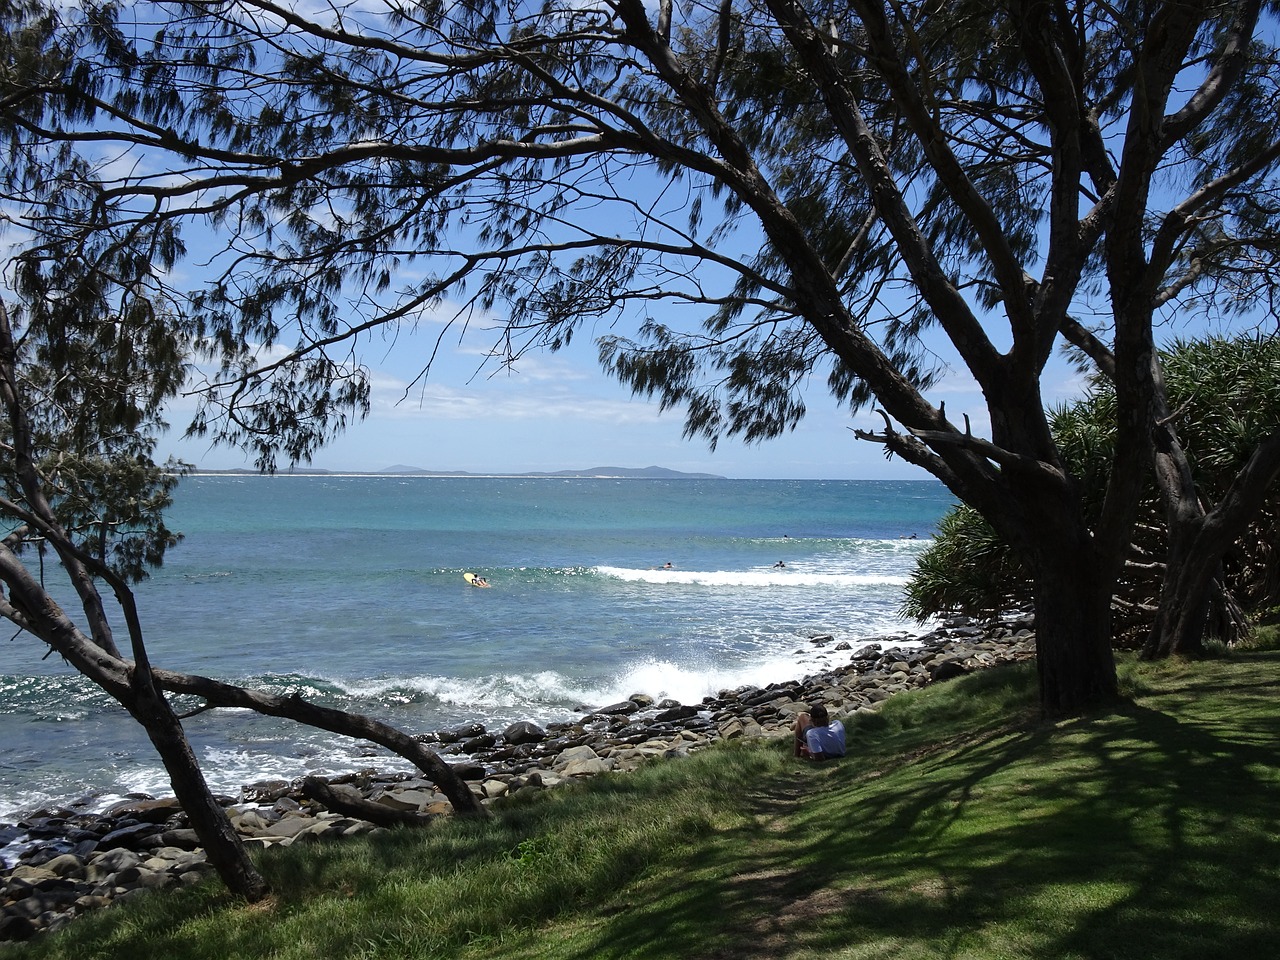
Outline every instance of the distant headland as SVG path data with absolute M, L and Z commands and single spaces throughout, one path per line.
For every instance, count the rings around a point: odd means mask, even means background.
M 716 474 L 683 472 L 657 466 L 634 468 L 603 466 L 586 469 L 545 472 L 503 473 L 476 473 L 464 471 L 445 471 L 398 464 L 376 471 L 331 470 L 316 468 L 300 468 L 278 471 L 278 476 L 375 476 L 461 478 L 541 478 L 564 479 L 707 479 L 722 480 L 727 478 Z M 197 467 L 192 471 L 193 475 L 257 476 L 260 472 L 246 468 L 226 469 L 208 469 Z

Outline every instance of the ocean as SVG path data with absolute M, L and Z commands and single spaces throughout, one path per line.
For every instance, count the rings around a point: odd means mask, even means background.
M 809 642 L 817 633 L 856 643 L 920 630 L 897 616 L 903 583 L 953 497 L 934 481 L 840 481 L 461 478 L 219 475 L 184 478 L 170 520 L 186 538 L 136 594 L 151 657 L 157 666 L 225 679 L 372 715 L 417 734 L 479 721 L 495 731 L 516 720 L 563 721 L 639 692 L 692 704 L 723 689 L 794 679 L 849 660 L 849 653 Z M 25 634 L 8 640 L 0 684 L 0 821 L 41 806 L 77 802 L 96 810 L 131 792 L 169 795 L 167 780 L 144 734 L 109 698 Z M 369 745 L 243 711 L 222 709 L 190 717 L 185 725 L 213 789 L 234 795 L 245 782 L 376 767 L 402 770 L 406 762 Z M 468 571 L 489 580 L 490 590 L 467 586 Z

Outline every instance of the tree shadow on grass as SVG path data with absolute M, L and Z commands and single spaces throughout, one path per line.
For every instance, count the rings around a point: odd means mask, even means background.
M 1159 957 L 1174 960 L 1269 955 L 1280 932 L 1275 908 L 1280 859 L 1276 814 L 1280 788 L 1274 745 L 1280 735 L 1280 714 L 1272 701 L 1177 714 L 1134 703 L 1108 716 L 990 735 L 873 778 L 852 758 L 838 768 L 799 770 L 791 786 L 758 795 L 752 824 L 707 837 L 690 855 L 682 878 L 628 890 L 625 908 L 611 913 L 583 936 L 577 958 L 647 957 L 742 958 L 819 955 L 858 945 L 858 956 L 894 956 L 913 943 L 916 956 Z M 1245 702 L 1271 684 L 1243 685 Z

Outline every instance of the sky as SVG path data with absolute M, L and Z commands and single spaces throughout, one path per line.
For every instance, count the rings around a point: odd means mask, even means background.
M 806 392 L 807 415 L 796 430 L 774 440 L 748 445 L 732 438 L 723 439 L 713 452 L 704 439 L 684 439 L 681 410 L 659 411 L 657 402 L 635 397 L 599 367 L 593 338 L 581 335 L 566 351 L 528 353 L 513 370 L 482 368 L 483 356 L 495 334 L 483 324 L 473 324 L 460 339 L 451 333 L 425 382 L 410 384 L 440 327 L 366 349 L 363 358 L 373 381 L 372 409 L 367 419 L 355 423 L 313 459 L 311 466 L 333 471 L 377 472 L 396 465 L 485 475 L 608 467 L 642 468 L 650 466 L 743 479 L 927 479 L 925 472 L 898 459 L 886 460 L 879 445 L 856 439 L 852 428 L 879 429 L 883 420 L 868 410 L 854 418 L 836 406 L 819 377 Z M 183 440 L 180 436 L 193 408 L 189 402 L 175 405 L 168 413 L 173 428 L 160 446 L 160 458 L 172 455 L 205 469 L 252 468 L 251 458 L 232 448 L 211 448 L 207 440 Z M 969 412 L 976 432 L 985 431 L 986 417 L 980 393 L 968 374 L 952 370 L 929 395 L 934 403 L 944 400 L 953 423 Z M 1066 369 L 1048 374 L 1046 388 L 1051 400 L 1079 394 L 1079 384 Z

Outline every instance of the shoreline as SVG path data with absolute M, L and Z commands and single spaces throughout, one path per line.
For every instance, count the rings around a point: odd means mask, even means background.
M 810 638 L 812 644 L 851 654 L 846 663 L 799 679 L 722 691 L 695 705 L 638 695 L 544 728 L 524 720 L 495 733 L 479 723 L 418 737 L 451 762 L 484 804 L 521 790 L 552 788 L 558 784 L 606 772 L 627 772 L 656 757 L 674 758 L 728 739 L 790 737 L 794 715 L 821 701 L 835 718 L 873 711 L 896 694 L 1003 663 L 1033 659 L 1036 644 L 1031 616 L 1019 613 L 985 625 L 958 617 L 919 637 L 871 639 L 859 646 L 824 635 Z M 14 824 L 0 824 L 0 844 L 20 852 L 15 862 L 7 852 L 0 873 L 0 940 L 20 940 L 63 926 L 80 914 L 144 892 L 197 881 L 210 871 L 203 853 L 174 798 L 139 798 L 91 815 L 64 808 L 34 811 Z M 304 791 L 303 778 L 244 784 L 238 798 L 222 798 L 234 825 L 245 842 L 264 846 L 285 845 L 331 836 L 348 836 L 383 828 L 322 806 Z M 450 815 L 450 804 L 420 772 L 368 770 L 322 780 L 408 818 Z

